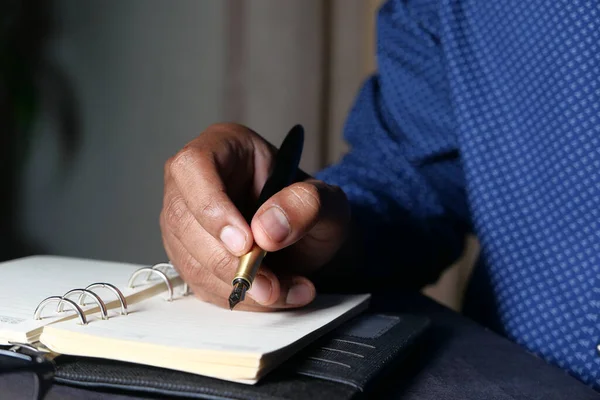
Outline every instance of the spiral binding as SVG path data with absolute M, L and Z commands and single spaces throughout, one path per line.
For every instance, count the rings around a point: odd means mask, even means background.
M 96 282 L 98 283 L 93 283 L 88 286 L 83 290 L 88 291 L 94 288 L 106 288 L 112 291 L 117 297 L 120 302 L 121 306 L 121 315 L 127 315 L 128 313 L 126 298 L 119 289 L 115 286 L 109 283 L 101 282 Z M 81 305 L 85 305 L 84 301 L 85 293 L 81 293 L 80 298 L 79 296 L 78 303 Z
M 33 314 L 34 319 L 38 320 L 42 319 L 42 312 L 46 305 L 53 303 L 57 303 L 55 312 L 60 313 L 65 312 L 65 304 L 77 313 L 80 325 L 87 325 L 88 321 L 84 312 L 81 307 L 86 305 L 85 301 L 89 296 L 99 308 L 102 320 L 109 320 L 106 304 L 98 294 L 92 290 L 101 288 L 110 290 L 116 296 L 120 303 L 121 315 L 128 315 L 128 308 L 126 299 L 122 292 L 115 286 L 109 283 L 103 282 L 95 282 L 84 288 L 73 289 L 68 291 L 61 296 L 50 296 L 41 301 L 36 308 Z M 171 262 L 162 262 L 149 267 L 144 267 L 137 270 L 130 276 L 127 287 L 133 288 L 137 278 L 142 274 L 147 273 L 146 278 L 143 282 L 148 282 L 152 275 L 156 275 L 167 285 L 168 295 L 167 301 L 171 302 L 173 299 L 173 286 L 166 272 L 162 270 L 166 268 L 176 270 Z M 189 289 L 187 283 L 184 283 L 183 297 L 189 294 Z M 70 298 L 73 294 L 80 294 L 76 302 Z
M 82 309 L 73 301 L 69 299 L 65 298 L 61 296 L 50 296 L 40 302 L 36 308 L 34 312 L 34 319 L 38 320 L 41 319 L 41 312 L 45 306 L 51 302 L 58 302 L 60 306 L 60 303 L 66 302 L 76 311 L 80 319 L 82 325 L 87 325 L 87 319 Z
M 155 270 L 159 270 L 162 268 L 167 268 L 176 271 L 175 268 L 171 262 L 169 262 L 163 263 L 165 262 L 156 264 L 152 267 L 151 268 Z M 190 293 L 189 288 L 187 282 L 184 282 L 182 296 L 186 296 Z M 149 280 L 152 274 L 153 273 L 149 272 L 145 280 Z
M 105 304 L 99 296 L 95 293 L 91 291 L 84 289 L 74 289 L 65 293 L 61 298 L 65 299 L 74 293 L 80 293 L 83 295 L 88 295 L 94 298 L 99 307 L 101 312 L 101 316 L 103 320 L 108 319 L 107 309 Z M 63 312 L 65 302 L 59 302 L 57 306 L 57 312 Z

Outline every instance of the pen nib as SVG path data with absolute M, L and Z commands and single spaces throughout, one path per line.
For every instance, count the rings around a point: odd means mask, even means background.
M 234 310 L 232 309 L 240 302 L 244 300 L 245 294 L 247 289 L 247 285 L 243 282 L 239 282 L 235 283 L 234 287 L 229 297 L 229 302 L 230 310 Z

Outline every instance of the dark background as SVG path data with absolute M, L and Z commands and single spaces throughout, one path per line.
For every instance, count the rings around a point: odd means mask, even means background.
M 77 117 L 77 104 L 70 82 L 59 68 L 47 59 L 44 53 L 48 41 L 54 32 L 55 22 L 51 13 L 53 3 L 49 1 L 30 0 L 26 1 L 12 1 L 6 0 L 1 3 L 0 14 L 1 21 L 0 44 L 0 180 L 1 188 L 0 201 L 0 259 L 5 260 L 43 251 L 43 248 L 24 238 L 18 223 L 18 216 L 22 211 L 22 200 L 20 194 L 23 184 L 23 177 L 32 141 L 34 140 L 34 124 L 40 110 L 43 91 L 50 89 L 54 97 L 54 112 L 60 125 L 56 132 L 64 167 L 68 169 L 68 163 L 76 151 L 80 140 L 80 135 Z
M 277 145 L 292 125 L 301 122 L 308 132 L 302 166 L 311 173 L 337 158 L 344 151 L 340 128 L 359 84 L 372 67 L 372 27 L 376 2 L 360 0 L 337 1 L 323 0 L 182 0 L 175 2 L 156 0 L 49 0 L 0 0 L 0 182 L 2 189 L 0 197 L 0 259 L 9 259 L 32 253 L 44 253 L 145 263 L 160 262 L 164 257 L 157 220 L 162 203 L 163 163 L 209 124 L 226 120 L 247 124 Z
M 148 264 L 165 261 L 158 221 L 162 200 L 164 162 L 212 122 L 233 121 L 246 124 L 277 145 L 292 125 L 302 122 L 307 132 L 301 167 L 311 173 L 338 159 L 346 150 L 341 134 L 348 110 L 364 77 L 375 70 L 375 15 L 381 0 L 48 0 L 0 0 L 0 261 L 32 254 L 50 254 Z M 452 268 L 429 294 L 454 308 L 460 308 L 460 296 L 475 255 L 470 253 L 456 268 Z

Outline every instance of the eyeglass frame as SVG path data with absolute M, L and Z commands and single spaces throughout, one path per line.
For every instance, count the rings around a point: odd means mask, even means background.
M 0 357 L 7 357 L 18 362 L 22 362 L 22 365 L 3 365 L 0 362 L 0 376 L 4 374 L 25 373 L 32 373 L 35 377 L 34 382 L 33 394 L 32 398 L 35 400 L 43 400 L 52 385 L 55 371 L 55 363 L 43 353 L 28 345 L 15 344 L 5 348 L 0 348 Z

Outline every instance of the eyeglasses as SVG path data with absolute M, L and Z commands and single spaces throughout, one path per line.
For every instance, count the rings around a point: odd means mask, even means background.
M 25 344 L 18 344 L 5 348 L 0 348 L 0 393 L 10 394 L 14 399 L 26 399 L 43 400 L 52 383 L 54 372 L 54 362 L 32 346 Z

